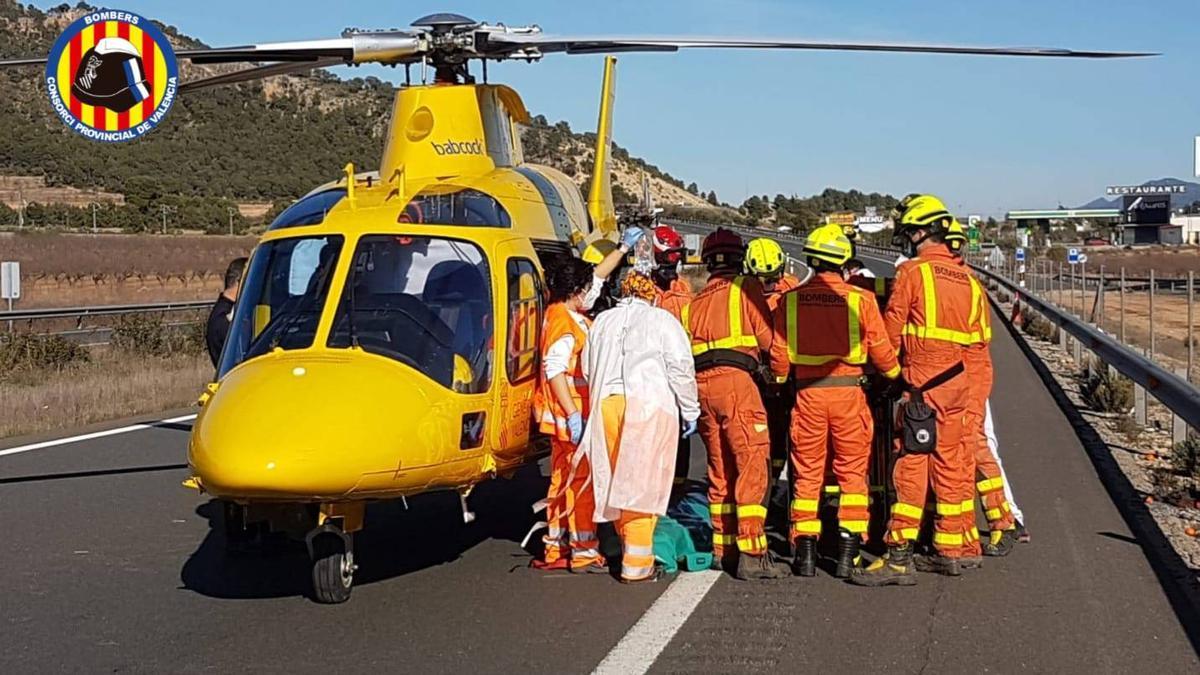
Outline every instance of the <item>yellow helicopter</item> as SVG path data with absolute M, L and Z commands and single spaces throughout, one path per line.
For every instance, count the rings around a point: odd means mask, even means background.
M 516 90 L 486 81 L 488 61 L 537 60 L 549 53 L 672 52 L 682 48 L 741 48 L 869 51 L 1100 58 L 1135 54 L 1038 49 L 690 38 L 563 37 L 544 34 L 540 28 L 490 25 L 455 14 L 435 14 L 418 19 L 409 30 L 346 30 L 339 38 L 179 51 L 176 56 L 200 64 L 245 63 L 253 67 L 184 83 L 180 92 L 337 65 L 370 63 L 404 65 L 410 81 L 397 92 L 379 171 L 360 173 L 348 164 L 342 177 L 298 199 L 270 225 L 250 258 L 216 381 L 204 393 L 189 445 L 190 485 L 225 504 L 226 536 L 237 541 L 256 523 L 305 535 L 311 556 L 314 597 L 320 602 L 343 602 L 350 596 L 355 568 L 351 535 L 363 526 L 366 503 L 438 490 L 458 490 L 469 522 L 466 494 L 481 481 L 511 472 L 537 457 L 531 402 L 539 367 L 538 338 L 545 304 L 541 272 L 547 255 L 580 255 L 587 245 L 619 235 L 609 179 L 615 57 L 605 60 L 592 182 L 586 200 L 572 180 L 554 169 L 524 162 L 518 126 L 530 117 Z M 473 60 L 482 63 L 484 83 L 476 83 L 467 67 Z M 32 65 L 44 60 L 24 59 L 0 65 Z M 420 67 L 420 84 L 410 79 L 414 67 Z

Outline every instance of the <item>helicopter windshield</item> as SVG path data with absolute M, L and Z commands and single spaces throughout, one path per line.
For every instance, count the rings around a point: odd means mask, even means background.
M 328 340 L 329 348 L 345 348 L 357 343 L 363 350 L 402 362 L 444 386 L 467 394 L 487 391 L 490 373 L 493 322 L 488 263 L 481 250 L 469 242 L 433 237 L 384 235 L 369 235 L 360 239 Z
M 259 246 L 254 253 L 240 291 L 220 365 L 219 376 L 223 375 L 241 362 L 279 348 L 287 350 L 309 348 L 313 343 L 321 311 L 332 279 L 332 275 L 343 241 L 341 235 L 284 239 L 267 242 Z

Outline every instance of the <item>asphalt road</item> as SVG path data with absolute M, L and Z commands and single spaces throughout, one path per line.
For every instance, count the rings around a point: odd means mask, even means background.
M 279 546 L 244 556 L 223 550 L 214 506 L 182 486 L 188 424 L 176 424 L 0 457 L 0 515 L 6 537 L 0 555 L 0 672 L 390 671 L 395 672 L 591 672 L 669 586 L 669 581 L 629 588 L 603 576 L 541 576 L 524 567 L 530 558 L 517 544 L 532 520 L 527 507 L 544 492 L 545 480 L 537 470 L 479 487 L 471 500 L 479 520 L 461 525 L 456 496 L 435 495 L 372 508 L 355 548 L 360 566 L 353 598 L 342 606 L 321 606 L 306 598 L 308 564 L 302 548 Z M 998 383 L 993 402 L 1005 464 L 1035 539 L 1006 558 L 954 580 L 925 574 L 914 588 L 862 589 L 827 576 L 754 584 L 720 578 L 653 664 L 653 672 L 748 672 L 766 668 L 834 672 L 1199 672 L 1197 655 L 1140 546 L 1114 506 L 1070 424 L 1009 335 L 1000 329 L 994 347 Z

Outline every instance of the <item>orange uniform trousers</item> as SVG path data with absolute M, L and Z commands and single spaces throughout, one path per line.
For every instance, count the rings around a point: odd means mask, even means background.
M 621 577 L 626 580 L 634 581 L 648 578 L 655 573 L 655 560 L 653 546 L 653 536 L 657 521 L 657 515 L 628 510 L 622 510 L 616 525 L 622 544 L 622 558 Z M 624 395 L 613 395 L 601 400 L 601 408 L 605 431 L 607 448 L 611 466 L 616 467 L 619 460 L 619 452 L 626 402 Z M 663 452 L 671 452 L 670 448 L 664 448 Z
M 874 430 L 874 423 L 865 393 L 860 386 L 802 388 L 797 392 L 792 416 L 791 437 L 793 446 L 791 457 L 793 484 L 793 499 L 791 505 L 791 540 L 807 537 L 816 538 L 821 535 L 821 521 L 818 514 L 821 496 L 826 480 L 828 448 L 832 445 L 832 467 L 840 492 L 838 513 L 839 527 L 865 538 L 869 521 L 869 487 L 867 477 Z
M 571 476 L 571 464 L 577 447 L 568 440 L 552 438 L 550 485 L 548 491 L 549 501 L 546 508 L 547 532 L 544 538 L 544 564 L 553 564 L 569 557 L 571 568 L 581 568 L 603 561 L 593 519 L 595 503 L 590 477 L 591 471 L 589 461 L 584 456 Z
M 739 552 L 754 556 L 767 554 L 767 541 L 764 529 L 769 480 L 770 445 L 767 417 L 757 385 L 749 373 L 736 367 L 719 366 L 701 371 L 696 376 L 701 412 L 697 428 L 706 446 L 709 488 L 708 494 L 714 534 L 714 556 L 729 563 Z
M 964 362 L 970 386 L 970 400 L 968 410 L 967 425 L 974 466 L 972 472 L 978 494 L 982 503 L 990 530 L 1005 530 L 1015 527 L 1015 521 L 1006 497 L 1001 469 L 988 443 L 984 428 L 987 402 L 993 386 L 994 372 L 987 345 L 978 345 L 966 349 Z M 974 505 L 972 502 L 971 512 L 972 520 L 974 516 Z
M 954 558 L 974 555 L 978 550 L 978 533 L 974 525 L 974 488 L 971 477 L 973 450 L 969 445 L 966 425 L 971 393 L 966 373 L 962 373 L 947 382 L 923 394 L 924 401 L 936 412 L 937 442 L 934 452 L 927 454 L 903 454 L 896 460 L 893 472 L 896 497 L 885 539 L 890 546 L 916 541 L 930 488 L 935 498 L 934 547 L 944 556 Z M 953 365 L 944 363 L 910 363 L 905 367 L 904 378 L 917 387 Z

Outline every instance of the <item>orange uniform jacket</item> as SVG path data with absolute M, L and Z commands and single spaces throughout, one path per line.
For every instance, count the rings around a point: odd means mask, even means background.
M 900 348 L 905 363 L 948 367 L 964 359 L 964 348 L 979 341 L 978 324 L 979 311 L 986 310 L 979 285 L 943 244 L 923 250 L 918 257 L 904 263 L 899 267 L 884 319 L 888 338 L 894 348 Z
M 713 276 L 703 289 L 684 310 L 684 326 L 690 336 L 694 354 L 705 349 L 734 349 L 759 359 L 760 352 L 768 352 L 772 344 L 772 324 L 761 284 L 754 276 Z M 735 322 L 729 311 L 732 293 L 740 293 L 740 315 Z
M 657 298 L 657 306 L 670 312 L 677 320 L 681 320 L 682 310 L 693 298 L 691 287 L 681 279 L 677 278 L 672 280 L 669 288 L 665 291 L 656 286 Z
M 783 295 L 788 292 L 799 287 L 800 283 L 799 279 L 792 274 L 784 273 L 778 282 L 776 283 L 774 291 L 766 294 L 766 299 L 767 305 L 772 315 L 778 310 Z
M 582 370 L 581 354 L 586 340 L 586 333 L 577 323 L 564 303 L 553 303 L 547 309 L 539 349 L 544 358 L 549 348 L 562 337 L 569 334 L 574 335 L 574 345 L 566 374 L 573 402 L 585 420 L 588 416 L 589 392 Z M 570 434 L 567 424 L 567 414 L 554 395 L 543 371 L 538 373 L 538 386 L 534 395 L 534 413 L 541 432 L 563 440 L 570 440 Z
M 783 294 L 779 310 L 774 313 L 774 330 L 776 338 L 770 352 L 772 372 L 779 378 L 785 378 L 790 371 L 799 379 L 861 375 L 865 364 L 869 362 L 879 372 L 893 378 L 900 374 L 895 350 L 889 342 L 874 295 L 844 281 L 838 273 L 820 272 L 808 284 Z

